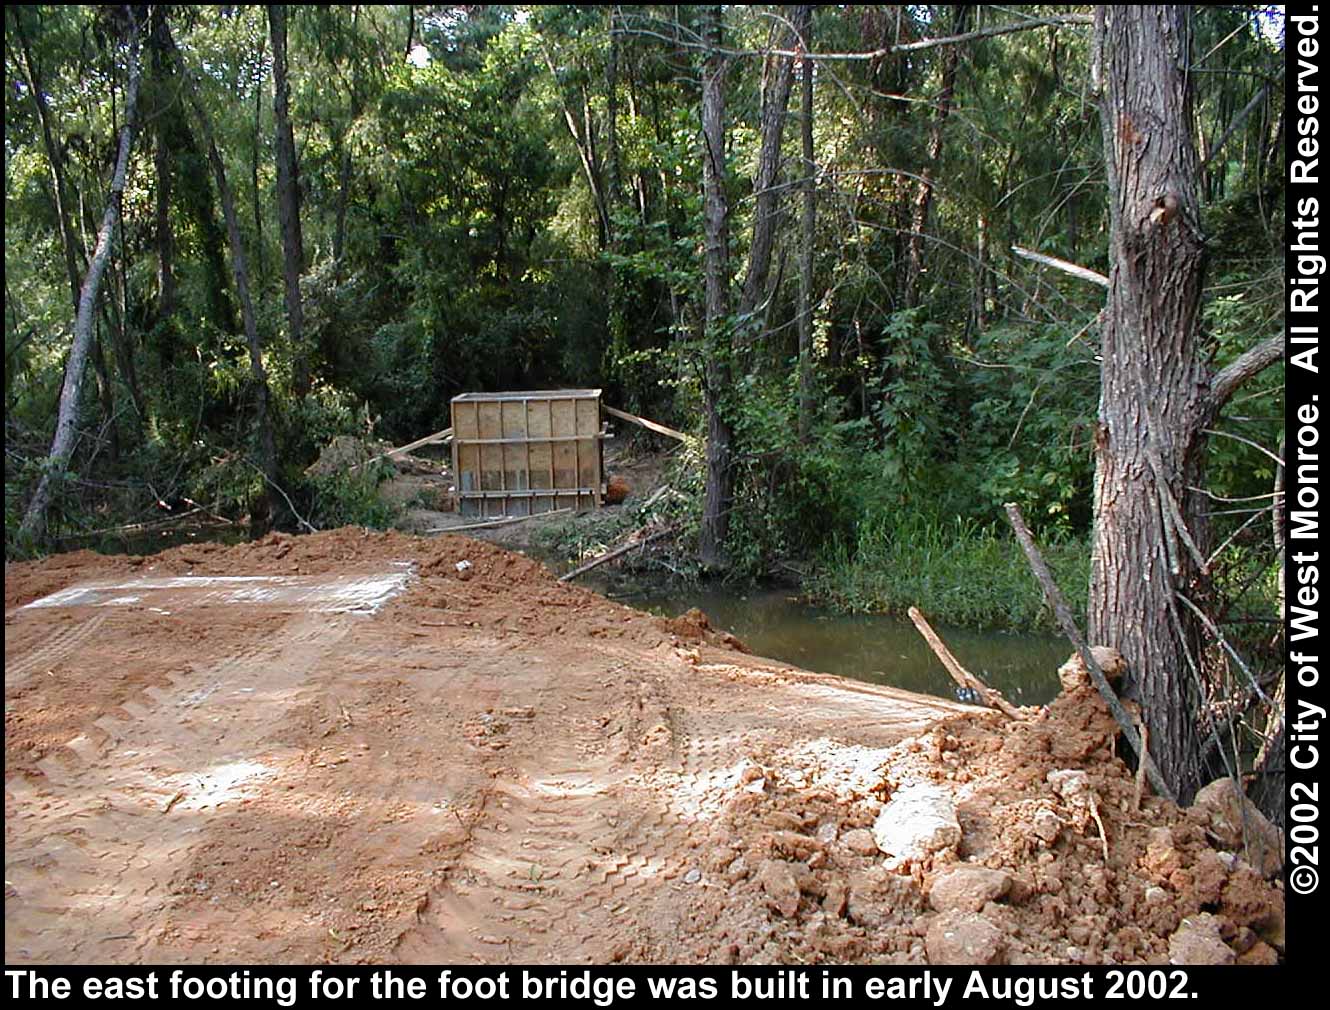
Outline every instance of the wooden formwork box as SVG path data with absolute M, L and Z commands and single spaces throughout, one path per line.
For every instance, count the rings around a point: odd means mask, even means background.
M 459 511 L 472 516 L 526 515 L 566 508 L 599 508 L 603 498 L 603 441 L 607 434 L 600 421 L 600 389 L 461 394 L 451 401 L 453 430 L 452 457 Z

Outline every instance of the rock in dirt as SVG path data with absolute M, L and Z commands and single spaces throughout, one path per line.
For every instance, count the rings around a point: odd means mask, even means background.
M 938 916 L 929 927 L 924 941 L 928 963 L 932 965 L 989 965 L 1001 963 L 1005 944 L 1002 932 L 991 922 L 981 914 L 969 912 L 951 911 Z
M 1250 949 L 1238 957 L 1236 963 L 1247 965 L 1275 965 L 1279 963 L 1279 955 L 1273 947 L 1263 942 L 1258 942 Z
M 1267 880 L 1282 871 L 1284 844 L 1282 834 L 1241 791 L 1231 778 L 1221 778 L 1207 785 L 1198 793 L 1192 807 L 1207 814 L 1208 830 L 1223 847 L 1241 853 Z
M 941 874 L 934 880 L 929 896 L 930 905 L 938 912 L 958 911 L 965 912 L 978 912 L 990 901 L 995 901 L 1007 894 L 1011 886 L 1011 876 L 1003 871 L 969 864 L 958 866 Z
M 1069 802 L 1085 797 L 1092 792 L 1088 775 L 1085 771 L 1077 769 L 1060 769 L 1051 771 L 1046 774 L 1046 779 L 1058 795 Z
M 1286 920 L 1284 906 L 1281 904 L 1272 908 L 1266 918 L 1256 926 L 1256 931 L 1265 942 L 1280 951 L 1284 951 L 1286 947 Z
M 877 855 L 880 851 L 872 832 L 864 828 L 856 828 L 845 833 L 841 840 L 850 851 L 860 855 L 868 856 Z
M 768 904 L 783 916 L 789 918 L 797 913 L 800 897 L 800 889 L 792 868 L 788 863 L 778 860 L 764 860 L 758 871 L 757 878 L 767 898 Z
M 830 916 L 837 918 L 843 917 L 846 913 L 850 891 L 848 881 L 842 878 L 834 878 L 828 885 L 826 889 L 826 895 L 822 905 L 823 911 Z
M 781 855 L 803 860 L 824 849 L 824 845 L 815 838 L 795 831 L 783 830 L 773 831 L 769 836 L 769 843 L 773 851 Z
M 1031 818 L 1031 829 L 1034 836 L 1045 846 L 1052 846 L 1058 839 L 1063 827 L 1063 821 L 1053 810 L 1047 807 L 1040 807 Z
M 918 784 L 899 788 L 874 822 L 873 835 L 879 850 L 901 861 L 917 860 L 955 846 L 960 842 L 962 834 L 953 800 L 948 792 L 934 785 Z
M 1208 912 L 1186 917 L 1169 939 L 1169 963 L 1179 965 L 1234 964 L 1235 952 L 1222 940 L 1219 921 Z
M 1070 692 L 1081 688 L 1094 687 L 1087 667 L 1078 650 L 1057 670 L 1063 691 Z M 1126 661 L 1118 650 L 1107 646 L 1094 646 L 1089 650 L 1111 685 L 1121 679 L 1126 670 Z
M 1183 865 L 1183 856 L 1176 845 L 1171 830 L 1166 826 L 1158 826 L 1148 830 L 1146 848 L 1137 863 L 1151 881 L 1162 882 L 1169 880 Z

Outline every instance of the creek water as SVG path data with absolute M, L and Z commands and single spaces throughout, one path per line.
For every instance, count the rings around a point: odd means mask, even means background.
M 727 591 L 704 588 L 645 587 L 625 592 L 609 586 L 594 586 L 623 603 L 664 616 L 674 617 L 695 606 L 706 613 L 713 627 L 734 633 L 752 652 L 812 670 L 954 699 L 958 688 L 912 624 L 906 619 L 874 615 L 847 615 L 810 605 L 788 590 Z M 1060 690 L 1056 671 L 1073 650 L 1063 639 L 1050 635 L 969 630 L 931 622 L 961 663 L 1016 704 L 1029 705 L 1048 703 Z

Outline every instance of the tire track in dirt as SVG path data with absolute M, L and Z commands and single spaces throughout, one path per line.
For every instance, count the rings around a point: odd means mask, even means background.
M 264 703 L 287 699 L 349 630 L 353 617 L 297 614 L 264 646 L 248 649 L 213 664 L 197 663 L 191 673 L 170 675 L 171 689 L 147 688 L 39 762 L 45 781 L 9 780 L 6 791 L 6 850 L 7 908 L 18 903 L 23 914 L 7 917 L 6 960 L 81 962 L 120 958 L 149 940 L 137 926 L 166 904 L 169 881 L 212 813 L 247 794 L 271 771 L 257 759 L 265 732 Z
M 567 962 L 610 959 L 621 938 L 619 916 L 644 893 L 678 874 L 687 838 L 654 789 L 644 788 L 628 753 L 633 747 L 614 746 L 606 713 L 631 710 L 635 717 L 616 729 L 616 736 L 639 734 L 644 724 L 664 723 L 664 708 L 641 696 L 637 684 L 645 675 L 623 665 L 623 650 L 596 645 L 591 656 L 582 652 L 576 665 L 549 658 L 561 671 L 529 685 L 524 698 L 538 714 L 539 732 L 533 726 L 513 737 L 507 750 L 494 759 L 496 779 L 463 854 L 433 893 L 416 929 L 402 937 L 395 953 L 404 960 L 447 962 Z M 578 669 L 575 684 L 567 672 Z
M 32 674 L 55 665 L 65 656 L 77 649 L 101 628 L 108 616 L 104 613 L 93 616 L 58 633 L 38 648 L 11 661 L 6 655 L 5 672 L 6 688 L 12 689 L 22 685 Z

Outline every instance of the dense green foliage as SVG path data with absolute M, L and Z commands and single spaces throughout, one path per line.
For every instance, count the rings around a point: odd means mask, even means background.
M 177 50 L 145 34 L 143 95 L 123 219 L 97 313 L 94 370 L 79 411 L 81 438 L 48 517 L 51 542 L 152 513 L 158 501 L 184 495 L 236 517 L 268 498 L 253 412 L 259 392 L 243 330 L 218 190 L 205 159 L 210 128 L 235 197 L 269 384 L 281 490 L 314 526 L 391 521 L 368 476 L 315 481 L 304 470 L 335 434 L 370 434 L 399 444 L 446 425 L 449 398 L 467 390 L 603 385 L 607 401 L 701 433 L 703 362 L 717 336 L 703 328 L 698 7 L 686 6 L 292 6 L 288 58 L 302 201 L 305 342 L 292 343 L 283 306 L 281 235 L 275 209 L 271 46 L 262 6 L 155 7 Z M 736 380 L 719 401 L 735 428 L 738 475 L 730 548 L 736 575 L 759 575 L 792 558 L 812 568 L 822 595 L 860 609 L 898 608 L 914 600 L 948 619 L 1021 625 L 1037 618 L 1038 597 L 1001 525 L 1001 503 L 1016 500 L 1044 540 L 1058 542 L 1065 588 L 1083 599 L 1098 377 L 1097 320 L 1104 289 L 1014 255 L 1015 245 L 1107 272 L 1103 143 L 1089 88 L 1088 28 L 1080 22 L 984 36 L 1015 17 L 1008 8 L 828 4 L 815 10 L 809 51 L 877 56 L 818 61 L 813 122 L 817 202 L 813 288 L 815 415 L 800 441 L 795 256 L 801 245 L 794 183 L 802 177 L 796 98 L 783 139 L 783 206 L 767 297 L 754 317 L 730 320 Z M 45 99 L 80 273 L 94 241 L 123 103 L 128 33 L 118 8 L 32 5 L 6 12 L 6 545 L 10 556 L 42 546 L 15 541 L 23 506 L 50 443 L 74 315 L 52 163 L 36 97 Z M 1282 18 L 1257 7 L 1195 8 L 1196 116 L 1206 161 L 1205 199 L 1212 258 L 1205 324 L 1220 364 L 1282 326 Z M 729 126 L 727 169 L 736 270 L 751 232 L 762 97 L 787 12 L 773 5 L 727 7 Z M 1217 502 L 1270 493 L 1274 465 L 1252 442 L 1274 450 L 1281 436 L 1282 375 L 1268 373 L 1245 391 L 1218 425 L 1248 441 L 1215 438 L 1208 477 Z M 1215 508 L 1220 541 L 1243 524 L 1244 586 L 1270 583 L 1269 523 L 1243 503 Z M 684 452 L 675 479 L 681 491 L 701 496 L 702 456 Z M 981 35 L 960 45 L 896 49 L 964 24 Z M 1089 8 L 1032 6 L 1018 16 L 1051 19 Z M 315 381 L 306 397 L 292 383 L 302 361 Z M 910 256 L 920 257 L 918 291 L 906 291 Z M 950 54 L 954 88 L 939 97 Z M 914 217 L 928 187 L 922 232 Z M 186 99 L 195 90 L 209 125 Z

